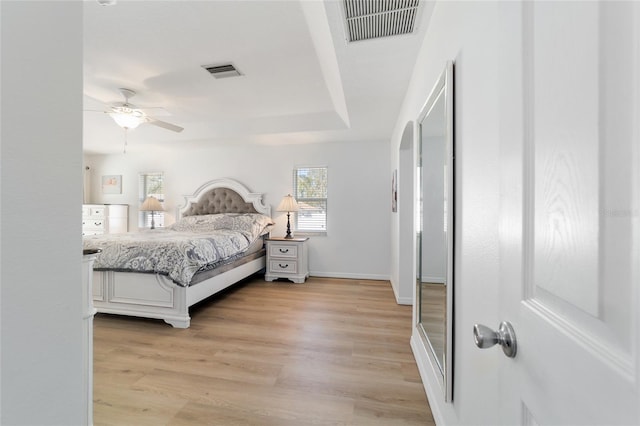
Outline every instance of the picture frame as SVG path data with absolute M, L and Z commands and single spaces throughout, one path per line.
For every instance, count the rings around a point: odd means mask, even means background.
M 392 176 L 391 194 L 392 198 L 391 202 L 392 208 L 392 212 L 396 213 L 397 211 L 397 169 L 394 169 Z
M 102 190 L 102 194 L 122 194 L 122 175 L 103 175 L 101 180 Z

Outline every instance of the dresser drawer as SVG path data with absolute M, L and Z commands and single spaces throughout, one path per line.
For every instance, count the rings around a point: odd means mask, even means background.
M 290 273 L 294 274 L 297 273 L 297 262 L 294 260 L 279 260 L 271 259 L 269 263 L 269 270 L 274 273 Z
M 269 255 L 273 257 L 284 258 L 291 258 L 295 259 L 298 255 L 298 246 L 293 244 L 270 244 L 269 247 Z
M 83 219 L 102 219 L 106 218 L 106 211 L 105 207 L 99 206 L 101 207 L 83 207 L 82 212 Z
M 105 227 L 105 220 L 101 219 L 83 219 L 82 224 L 83 230 L 92 229 L 98 229 L 103 230 Z
M 122 204 L 83 204 L 82 209 L 82 235 L 96 235 L 103 234 L 124 233 L 128 232 L 128 205 Z
M 93 218 L 104 218 L 105 216 L 105 207 L 101 206 L 99 207 L 91 207 L 90 210 L 90 217 Z

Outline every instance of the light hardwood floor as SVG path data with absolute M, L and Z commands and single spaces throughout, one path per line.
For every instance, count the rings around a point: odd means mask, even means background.
M 411 306 L 396 305 L 390 283 L 381 281 L 310 278 L 304 285 L 278 281 L 269 283 L 257 276 L 192 308 L 192 320 L 190 329 L 173 329 L 162 321 L 130 318 L 98 314 L 94 323 L 94 425 L 434 425 L 433 419 L 409 344 L 411 329 Z

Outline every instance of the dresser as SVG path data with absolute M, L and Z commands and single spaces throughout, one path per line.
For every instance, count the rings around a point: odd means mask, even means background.
M 274 237 L 266 240 L 267 252 L 267 261 L 265 277 L 265 281 L 272 281 L 278 278 L 283 278 L 288 279 L 296 283 L 303 283 L 309 275 L 308 264 L 308 248 L 307 246 L 308 238 L 297 238 L 287 239 Z
M 103 234 L 124 233 L 128 232 L 128 205 L 124 204 L 84 204 L 82 207 L 82 235 L 96 235 Z

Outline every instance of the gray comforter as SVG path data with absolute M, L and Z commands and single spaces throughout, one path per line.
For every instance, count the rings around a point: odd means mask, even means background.
M 246 251 L 250 245 L 270 228 L 270 220 L 260 215 L 237 214 L 232 216 L 226 215 L 211 215 L 186 218 L 172 227 L 134 233 L 87 236 L 83 238 L 83 248 L 88 249 L 98 248 L 102 250 L 95 260 L 94 269 L 137 272 L 158 273 L 169 276 L 173 281 L 182 286 L 188 286 L 194 276 L 198 271 L 206 269 L 211 265 Z

